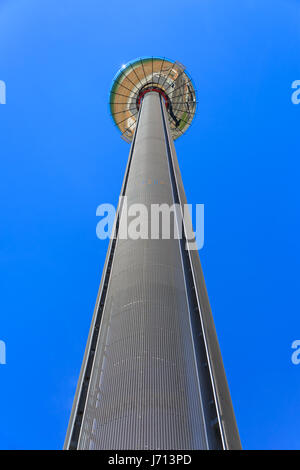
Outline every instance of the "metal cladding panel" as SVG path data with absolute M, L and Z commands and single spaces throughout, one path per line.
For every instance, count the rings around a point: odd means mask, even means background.
M 179 240 L 173 239 L 133 239 L 117 239 L 93 363 L 77 449 L 205 449 L 209 448 L 201 386 L 195 351 L 186 281 Z M 143 203 L 150 209 L 151 204 L 174 203 L 160 98 L 157 93 L 147 93 L 142 103 L 126 188 L 128 206 L 134 203 Z
M 202 325 L 202 333 L 207 345 L 206 353 L 211 369 L 211 377 L 215 390 L 215 402 L 219 410 L 220 422 L 220 429 L 224 442 L 224 448 L 232 450 L 240 450 L 242 447 L 233 407 L 222 358 L 208 296 L 198 251 L 196 250 L 185 251 L 190 259 L 190 267 L 193 274 L 193 282 L 197 298 L 199 318 L 201 317 Z M 174 143 L 171 138 L 169 139 L 172 164 L 174 171 L 178 196 L 178 200 L 181 205 L 187 204 L 184 188 L 177 159 Z

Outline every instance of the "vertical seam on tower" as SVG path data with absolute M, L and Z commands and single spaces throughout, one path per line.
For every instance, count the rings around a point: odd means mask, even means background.
M 97 304 L 95 311 L 97 312 L 95 322 L 93 327 L 89 349 L 81 382 L 72 425 L 67 448 L 74 451 L 77 448 L 81 435 L 83 419 L 85 414 L 86 408 L 87 398 L 90 386 L 92 374 L 98 341 L 101 323 L 103 315 L 106 296 L 108 289 L 109 283 L 117 240 L 119 228 L 119 210 L 117 211 L 113 237 L 107 263 L 105 275 L 103 279 L 102 289 Z M 121 195 L 124 196 L 126 191 L 128 179 L 136 138 L 142 105 L 139 112 L 134 136 L 130 151 L 127 168 Z M 92 364 L 88 364 L 90 360 Z M 83 404 L 79 402 L 83 400 Z
M 166 147 L 167 151 L 168 160 L 172 190 L 173 194 L 174 202 L 181 204 L 180 200 L 177 186 L 177 182 L 175 174 L 170 146 L 168 138 L 167 128 L 161 100 L 160 98 L 160 103 L 162 115 Z M 220 415 L 219 406 L 214 383 L 213 376 L 211 371 L 210 358 L 205 339 L 205 333 L 203 323 L 200 317 L 200 324 L 204 340 L 206 355 L 209 367 L 210 376 L 210 380 L 213 393 L 219 426 L 221 437 L 222 444 L 223 448 L 226 448 L 224 432 Z M 188 255 L 188 263 L 191 269 L 194 287 L 195 293 L 196 291 L 195 282 L 190 258 Z M 185 281 L 186 284 L 186 269 L 183 262 L 183 269 Z M 199 300 L 196 292 L 197 301 L 199 312 L 201 314 Z M 180 251 L 183 261 L 182 247 L 181 243 L 179 243 Z M 184 223 L 182 229 L 185 240 L 186 240 Z M 198 378 L 199 378 L 198 367 L 196 364 Z M 192 340 L 194 346 L 194 339 L 192 334 Z M 190 306 L 188 301 L 188 307 L 190 312 Z M 202 403 L 202 396 L 201 401 Z
M 187 284 L 186 277 L 185 268 L 183 260 L 182 250 L 180 240 L 178 240 L 179 249 L 184 281 L 186 297 L 187 306 L 189 314 L 189 324 L 192 343 L 193 347 L 194 361 L 198 385 L 198 391 L 200 399 L 202 414 L 203 424 L 205 435 L 206 445 L 209 450 L 208 436 L 207 435 L 205 414 L 204 412 L 203 399 L 201 391 L 201 387 L 198 369 L 195 349 L 190 317 L 190 305 L 189 298 L 187 290 Z M 175 171 L 174 170 L 170 156 L 170 151 L 167 132 L 166 133 L 166 128 L 165 117 L 163 111 L 163 106 L 160 98 L 161 113 L 162 117 L 164 133 L 166 149 L 167 151 L 167 157 L 170 179 L 172 191 L 173 199 L 174 203 L 180 203 L 178 193 L 176 194 L 175 192 L 176 187 L 174 187 L 174 175 L 171 173 Z M 177 213 L 175 210 L 174 217 L 178 227 Z

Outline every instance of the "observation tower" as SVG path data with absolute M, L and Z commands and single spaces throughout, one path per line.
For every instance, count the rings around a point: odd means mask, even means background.
M 185 220 L 179 220 L 176 212 L 170 221 L 171 231 L 182 224 L 181 237 L 164 237 L 160 229 L 158 237 L 142 237 L 135 239 L 121 236 L 122 224 L 122 204 L 118 208 L 112 235 L 109 245 L 76 392 L 64 446 L 65 449 L 156 450 L 241 449 L 240 440 L 199 258 L 198 250 L 191 249 Z M 112 117 L 123 138 L 131 143 L 128 161 L 120 196 L 122 201 L 126 197 L 127 205 L 142 204 L 150 210 L 153 205 L 176 205 L 182 209 L 187 202 L 176 155 L 174 141 L 188 130 L 196 112 L 196 94 L 192 80 L 181 63 L 158 57 L 149 57 L 135 60 L 122 67 L 114 78 L 110 94 L 110 109 Z

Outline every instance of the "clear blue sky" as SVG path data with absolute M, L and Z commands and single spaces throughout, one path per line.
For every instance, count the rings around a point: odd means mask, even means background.
M 300 367 L 291 363 L 291 343 L 300 337 L 299 271 L 300 267 L 299 240 L 299 136 L 300 106 L 291 103 L 291 83 L 300 78 L 300 4 L 298 0 L 183 0 L 142 2 L 137 0 L 102 2 L 93 0 L 0 0 L 0 77 L 7 85 L 7 105 L 0 105 L 0 175 L 1 219 L 0 242 L 1 283 L 0 308 L 0 340 L 6 341 L 7 365 L 0 365 L 0 449 L 61 449 L 63 442 L 107 248 L 107 242 L 96 239 L 96 207 L 103 202 L 117 203 L 129 149 L 112 124 L 107 105 L 111 80 L 121 64 L 140 56 L 166 56 L 185 64 L 198 89 L 198 114 L 190 131 L 176 142 L 188 202 L 205 204 L 205 244 L 200 254 L 243 446 L 248 449 L 300 448 L 299 426 L 300 412 Z

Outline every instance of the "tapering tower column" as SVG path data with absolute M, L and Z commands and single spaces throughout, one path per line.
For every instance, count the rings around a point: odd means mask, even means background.
M 124 135 L 132 141 L 127 168 L 121 192 L 123 206 L 117 215 L 113 237 L 110 243 L 71 416 L 65 443 L 66 449 L 217 449 L 240 448 L 240 443 L 199 259 L 198 252 L 189 250 L 186 229 L 183 222 L 181 238 L 173 235 L 182 223 L 177 210 L 173 212 L 169 222 L 169 237 L 165 237 L 163 226 L 153 237 L 153 206 L 182 208 L 186 202 L 173 140 L 190 122 L 195 105 L 194 90 L 181 65 L 152 57 L 152 62 L 133 63 L 122 71 L 123 80 L 118 83 L 133 91 L 136 113 L 128 116 Z M 141 232 L 139 237 L 133 239 L 123 222 L 124 210 L 133 218 L 141 208 L 142 204 L 143 220 L 147 219 L 147 231 Z M 142 67 L 145 81 L 137 82 Z M 185 95 L 180 94 L 180 86 L 184 91 Z

